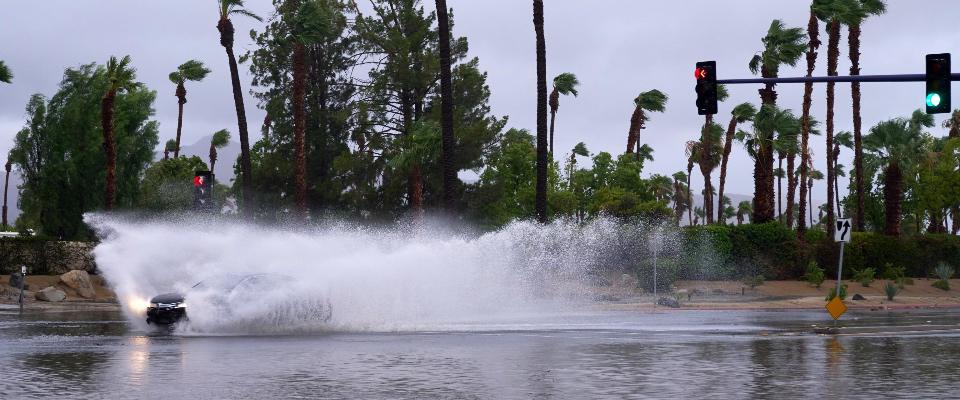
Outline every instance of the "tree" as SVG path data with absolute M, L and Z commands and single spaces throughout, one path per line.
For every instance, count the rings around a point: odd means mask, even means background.
M 9 67 L 6 65 L 4 61 L 0 60 L 0 82 L 2 82 L 10 84 L 12 81 L 13 75 Z
M 7 197 L 9 186 L 9 177 L 11 172 L 12 166 L 12 162 L 9 156 L 5 165 L 5 170 L 4 191 L 3 196 L 2 217 L 2 221 L 0 221 L 0 226 L 5 228 L 9 226 L 7 216 L 8 218 L 8 197 Z
M 687 180 L 687 174 L 681 170 L 672 175 L 674 181 L 673 194 L 673 200 L 675 216 L 675 222 L 678 226 L 685 210 L 690 208 L 690 200 L 688 196 L 688 189 L 685 183 Z
M 572 181 L 572 176 L 575 170 L 577 162 L 577 156 L 589 157 L 589 152 L 584 142 L 578 142 L 574 147 L 571 152 L 570 157 L 568 161 L 568 183 Z
M 537 173 L 535 206 L 538 222 L 547 223 L 547 174 L 548 170 L 547 143 L 547 100 L 546 77 L 546 54 L 544 32 L 543 0 L 533 0 L 534 25 L 536 36 L 537 86 Z
M 215 165 L 217 161 L 218 155 L 217 149 L 221 149 L 228 145 L 231 138 L 230 131 L 223 129 L 214 133 L 211 140 L 209 155 L 209 164 L 211 173 L 215 173 Z
M 554 133 L 556 113 L 559 107 L 559 97 L 561 94 L 566 95 L 572 94 L 575 98 L 578 94 L 577 87 L 579 83 L 577 76 L 571 73 L 561 73 L 553 79 L 554 88 L 549 97 L 550 115 L 550 135 L 549 140 L 550 154 L 553 155 L 554 141 Z
M 764 223 L 774 220 L 774 205 L 773 157 L 774 143 L 777 134 L 786 135 L 794 134 L 799 130 L 797 126 L 797 119 L 790 110 L 782 110 L 773 105 L 766 104 L 761 107 L 754 120 L 752 132 L 739 131 L 735 136 L 737 140 L 743 142 L 749 154 L 754 160 L 754 195 L 752 223 Z
M 948 137 L 952 139 L 960 138 L 960 109 L 954 111 L 949 119 L 943 122 L 943 127 L 949 129 L 948 133 Z M 960 204 L 955 204 L 950 206 L 950 212 L 952 219 L 952 224 L 951 233 L 955 235 L 960 231 Z
M 812 194 L 812 190 L 813 184 L 815 180 L 820 180 L 824 179 L 824 175 L 821 171 L 811 168 L 808 174 L 808 180 L 807 184 L 808 188 L 808 201 L 811 206 L 809 212 L 810 222 L 810 226 L 813 227 L 814 225 L 813 219 Z
M 242 186 L 241 195 L 243 208 L 253 209 L 253 185 L 249 138 L 242 90 L 240 82 L 236 58 L 233 50 L 235 29 L 230 18 L 234 14 L 262 21 L 259 16 L 243 8 L 244 0 L 217 0 L 219 8 L 219 17 L 217 28 L 220 34 L 220 43 L 225 49 L 229 65 L 234 102 L 237 116 L 239 137 L 241 150 L 240 159 L 240 171 Z
M 806 228 L 805 219 L 801 217 L 806 214 L 807 202 L 807 188 L 805 184 L 810 163 L 809 144 L 809 133 L 811 128 L 810 119 L 810 109 L 812 102 L 813 82 L 806 82 L 804 86 L 801 120 L 801 142 L 800 146 L 801 156 L 799 172 L 799 194 L 797 226 L 798 237 L 803 239 Z M 810 14 L 807 27 L 808 45 L 806 55 L 807 69 L 807 76 L 812 77 L 817 57 L 817 51 L 821 43 L 819 39 L 819 20 L 817 16 L 823 0 L 814 0 L 810 7 Z
M 106 200 L 103 192 L 106 182 L 104 140 L 100 113 L 94 112 L 102 106 L 104 95 L 113 85 L 103 65 L 87 64 L 66 70 L 56 93 L 48 99 L 40 94 L 33 95 L 26 107 L 27 122 L 17 134 L 10 158 L 23 178 L 19 205 L 22 211 L 16 225 L 31 227 L 44 234 L 69 239 L 88 239 L 93 235 L 83 221 L 84 213 L 103 208 Z M 138 201 L 143 171 L 153 160 L 158 141 L 158 123 L 151 120 L 156 93 L 138 84 L 125 91 L 118 91 L 112 105 L 116 166 L 116 206 L 120 208 L 133 207 Z
M 456 138 L 454 132 L 454 103 L 451 64 L 452 60 L 450 44 L 451 40 L 450 23 L 446 0 L 436 0 L 438 22 L 440 67 L 441 101 L 441 127 L 442 131 L 441 144 L 441 165 L 443 181 L 443 204 L 448 211 L 452 211 L 455 204 L 455 187 L 458 181 L 455 157 Z M 551 155 L 552 153 L 552 139 L 551 141 Z
M 784 122 L 785 126 L 783 131 L 779 131 L 773 146 L 778 155 L 778 171 L 776 175 L 778 191 L 778 214 L 780 219 L 787 227 L 792 228 L 794 223 L 792 219 L 796 195 L 795 189 L 797 184 L 795 176 L 795 159 L 799 149 L 799 145 L 798 141 L 801 128 L 801 121 L 791 116 Z M 782 213 L 780 204 L 781 198 L 783 193 L 781 183 L 783 177 L 787 177 L 786 214 Z M 785 171 L 783 168 L 783 161 L 787 160 L 787 167 Z
M 841 22 L 841 18 L 857 0 L 817 0 L 813 5 L 818 18 L 826 23 L 828 37 L 827 70 L 829 76 L 836 76 L 839 53 L 839 46 Z M 834 125 L 835 82 L 828 82 L 826 89 L 827 112 L 826 119 L 826 136 L 827 206 L 827 224 L 832 225 L 834 220 L 833 201 L 833 189 L 834 175 L 831 151 L 833 147 Z
M 174 158 L 179 157 L 183 119 L 183 108 L 187 101 L 186 96 L 187 92 L 184 85 L 186 81 L 193 81 L 198 82 L 205 78 L 211 71 L 205 67 L 203 63 L 197 60 L 189 60 L 178 67 L 176 71 L 170 73 L 169 80 L 176 85 L 175 95 L 178 99 L 178 118 L 174 152 Z
M 199 156 L 186 156 L 159 161 L 149 166 L 143 173 L 143 179 L 140 186 L 140 195 L 136 204 L 138 208 L 154 211 L 186 211 L 192 209 L 194 202 L 194 193 L 193 180 L 196 171 L 208 170 L 207 166 Z
M 688 141 L 686 150 L 688 157 L 694 158 L 700 169 L 704 179 L 704 209 L 706 213 L 706 218 L 705 223 L 712 224 L 714 220 L 713 205 L 714 201 L 712 197 L 713 189 L 711 181 L 711 173 L 720 163 L 722 157 L 723 147 L 720 141 L 723 136 L 724 132 L 723 128 L 716 123 L 712 123 L 702 130 L 700 141 Z
M 725 222 L 727 220 L 735 216 L 736 214 L 736 210 L 732 205 L 732 200 L 728 197 L 725 196 L 721 198 L 721 202 L 720 206 L 722 210 L 722 213 L 719 219 Z
M 901 219 L 905 172 L 918 161 L 923 152 L 922 144 L 923 138 L 922 125 L 913 124 L 908 120 L 900 118 L 881 122 L 871 128 L 869 134 L 864 137 L 863 145 L 870 155 L 870 162 L 881 167 L 883 171 L 883 190 L 885 213 L 885 221 L 884 234 L 892 236 L 899 236 Z
M 750 201 L 745 200 L 738 203 L 737 212 L 736 210 L 737 224 L 741 226 L 744 220 L 744 217 L 752 214 L 752 206 Z
M 853 136 L 851 132 L 846 131 L 842 131 L 835 134 L 833 142 L 834 146 L 831 152 L 831 156 L 833 169 L 833 183 L 836 212 L 837 218 L 842 218 L 843 213 L 840 199 L 838 177 L 842 176 L 846 176 L 842 169 L 842 165 L 838 164 L 841 146 L 850 149 L 853 147 Z
M 103 146 L 106 157 L 106 177 L 104 209 L 108 211 L 113 209 L 116 199 L 116 163 L 117 159 L 116 146 L 114 139 L 114 122 L 113 117 L 115 100 L 118 93 L 139 86 L 135 81 L 135 69 L 129 66 L 130 56 L 125 56 L 119 60 L 112 55 L 106 66 L 107 79 L 110 83 L 101 101 L 101 121 L 103 133 Z
M 172 152 L 176 151 L 178 147 L 175 139 L 170 139 L 165 143 L 163 152 L 164 154 L 164 158 L 162 159 L 166 160 L 170 158 L 169 156 L 171 152 Z
M 646 112 L 664 112 L 666 104 L 668 100 L 668 96 L 659 90 L 654 89 L 639 94 L 634 100 L 635 108 L 631 118 L 626 153 L 634 153 L 636 147 L 639 140 L 640 131 L 645 128 L 645 122 L 649 119 Z
M 723 143 L 723 152 L 721 161 L 718 194 L 722 200 L 724 195 L 727 171 L 727 166 L 733 143 L 735 134 L 737 130 L 737 125 L 753 120 L 757 112 L 756 107 L 749 103 L 741 103 L 733 108 L 731 119 L 729 123 Z M 720 218 L 719 221 L 721 224 L 726 223 L 724 219 Z
M 439 125 L 429 121 L 425 122 L 419 122 L 415 124 L 411 133 L 403 138 L 402 150 L 397 157 L 391 159 L 391 167 L 408 172 L 408 176 L 412 177 L 411 209 L 415 218 L 420 219 L 423 214 L 423 188 L 422 167 L 431 161 L 438 158 L 437 152 L 440 148 L 439 143 L 442 139 Z
M 850 76 L 860 75 L 860 46 L 861 26 L 864 20 L 870 16 L 884 13 L 886 9 L 884 1 L 880 0 L 860 0 L 858 1 L 851 1 L 851 5 L 841 17 L 844 24 L 848 26 L 849 32 L 848 38 L 849 50 L 849 58 L 851 62 Z M 864 230 L 864 224 L 863 218 L 864 206 L 863 157 L 861 126 L 861 94 L 859 82 L 852 82 L 851 87 L 854 134 L 854 174 L 857 184 L 857 201 L 855 223 L 857 230 Z
M 653 194 L 655 200 L 661 201 L 665 203 L 669 203 L 673 193 L 673 182 L 671 178 L 667 176 L 658 174 L 650 175 L 648 182 L 649 191 Z

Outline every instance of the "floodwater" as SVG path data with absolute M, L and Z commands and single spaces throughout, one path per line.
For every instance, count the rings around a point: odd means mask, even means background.
M 668 311 L 663 313 L 586 311 L 547 315 L 518 315 L 497 321 L 450 323 L 427 330 L 400 332 L 335 332 L 281 336 L 200 336 L 138 331 L 120 312 L 98 311 L 29 312 L 20 318 L 12 308 L 0 309 L 0 398 L 215 399 L 256 398 L 470 398 L 493 399 L 526 398 L 955 398 L 960 396 L 956 383 L 960 372 L 960 319 L 956 310 L 915 310 L 903 312 L 850 312 L 842 318 L 845 334 L 830 337 L 811 333 L 812 326 L 829 320 L 824 311 Z

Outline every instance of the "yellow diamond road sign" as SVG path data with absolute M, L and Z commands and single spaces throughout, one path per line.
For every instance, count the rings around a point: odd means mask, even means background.
M 843 314 L 847 311 L 847 307 L 845 305 L 839 297 L 834 297 L 831 301 L 827 303 L 825 307 L 834 320 L 836 320 Z

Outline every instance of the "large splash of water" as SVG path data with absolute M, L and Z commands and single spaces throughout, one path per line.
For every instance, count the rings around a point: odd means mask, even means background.
M 184 216 L 149 220 L 89 214 L 86 221 L 97 231 L 102 243 L 93 251 L 98 267 L 116 292 L 132 322 L 141 323 L 149 297 L 166 292 L 186 293 L 190 320 L 183 330 L 206 333 L 241 333 L 298 330 L 385 330 L 434 329 L 455 322 L 477 322 L 501 316 L 556 311 L 589 296 L 590 278 L 596 269 L 623 261 L 623 251 L 646 246 L 636 244 L 648 229 L 601 219 L 585 225 L 562 221 L 545 226 L 528 222 L 516 222 L 496 232 L 481 234 L 457 234 L 439 224 L 402 225 L 392 228 L 373 228 L 344 223 L 331 223 L 305 229 L 266 227 L 220 220 L 198 220 Z M 192 288 L 196 283 L 252 274 L 268 274 L 282 283 L 258 287 L 242 296 L 231 296 L 210 284 Z

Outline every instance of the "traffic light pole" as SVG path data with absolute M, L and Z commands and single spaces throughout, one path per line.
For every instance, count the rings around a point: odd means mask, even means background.
M 893 75 L 864 75 L 842 76 L 791 77 L 765 78 L 729 79 L 718 79 L 717 84 L 736 84 L 801 83 L 812 82 L 812 83 L 835 82 L 919 82 L 926 81 L 927 77 L 926 74 L 895 74 Z M 960 73 L 951 74 L 951 81 L 960 81 Z

